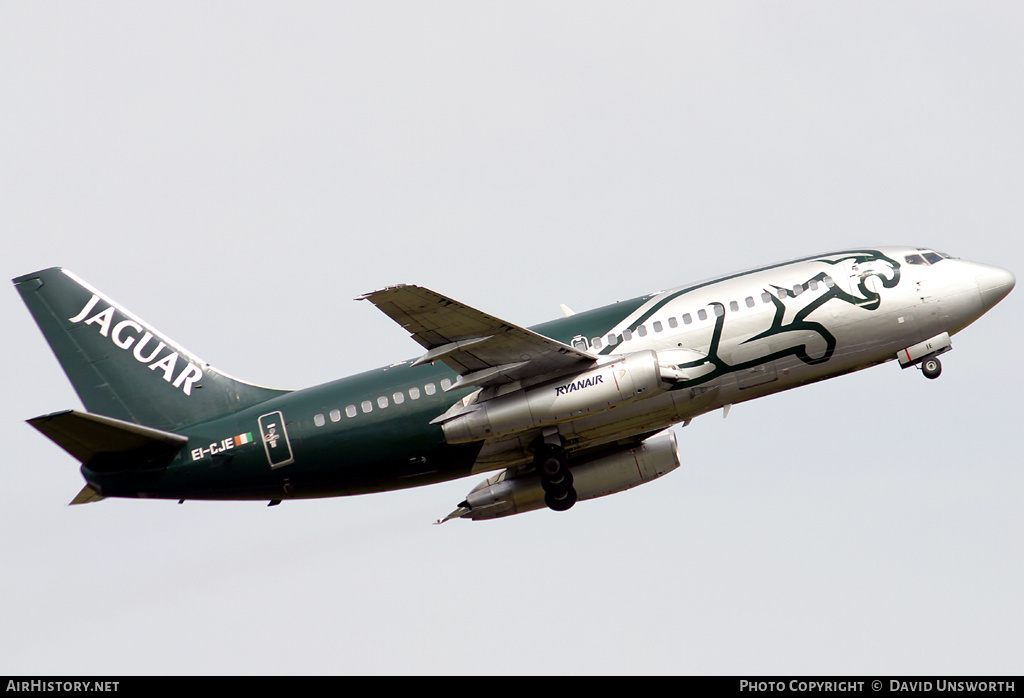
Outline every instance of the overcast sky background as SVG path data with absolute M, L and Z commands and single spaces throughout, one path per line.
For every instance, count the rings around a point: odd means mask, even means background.
M 7 277 L 64 265 L 220 369 L 263 384 L 297 389 L 418 355 L 419 345 L 358 295 L 394 283 L 420 283 L 520 325 L 558 318 L 560 302 L 579 310 L 755 265 L 852 246 L 913 243 L 1024 273 L 1024 10 L 1018 2 L 878 2 L 622 3 L 583 2 L 0 3 L 0 266 Z M 1024 654 L 1024 478 L 1020 450 L 1022 312 L 1020 289 L 956 339 L 937 382 L 891 364 L 701 417 L 679 433 L 683 467 L 653 484 L 557 513 L 542 511 L 491 522 L 430 524 L 448 513 L 482 477 L 397 493 L 281 504 L 112 500 L 68 508 L 83 483 L 76 462 L 22 420 L 81 405 L 12 286 L 0 299 L 4 331 L 0 572 L 0 674 L 391 673 L 1018 674 Z

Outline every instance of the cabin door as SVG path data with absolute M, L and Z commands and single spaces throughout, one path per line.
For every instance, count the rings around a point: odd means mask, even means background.
M 282 412 L 276 411 L 260 416 L 258 422 L 264 448 L 271 468 L 276 468 L 290 464 L 294 461 L 285 423 Z

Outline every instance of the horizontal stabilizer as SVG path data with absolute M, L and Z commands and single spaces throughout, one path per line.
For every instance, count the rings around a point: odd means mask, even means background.
M 28 419 L 26 421 L 92 470 L 118 470 L 163 467 L 189 442 L 185 436 L 91 413 L 71 410 Z
M 104 497 L 95 489 L 87 483 L 80 492 L 68 505 L 75 505 L 94 502 L 104 499 Z

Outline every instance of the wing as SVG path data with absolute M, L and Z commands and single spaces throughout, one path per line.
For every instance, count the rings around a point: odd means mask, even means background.
M 499 319 L 425 288 L 411 285 L 399 285 L 368 293 L 359 299 L 369 301 L 411 333 L 414 340 L 428 351 L 413 363 L 418 365 L 441 360 L 460 375 L 450 390 L 473 386 L 493 386 L 543 376 L 560 374 L 570 370 L 582 368 L 596 360 L 594 355 Z

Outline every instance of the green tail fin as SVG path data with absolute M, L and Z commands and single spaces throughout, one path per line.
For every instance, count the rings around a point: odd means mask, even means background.
M 52 268 L 15 278 L 14 283 L 86 408 L 90 412 L 165 430 L 172 430 L 243 409 L 287 392 L 253 385 L 220 373 L 64 269 Z

